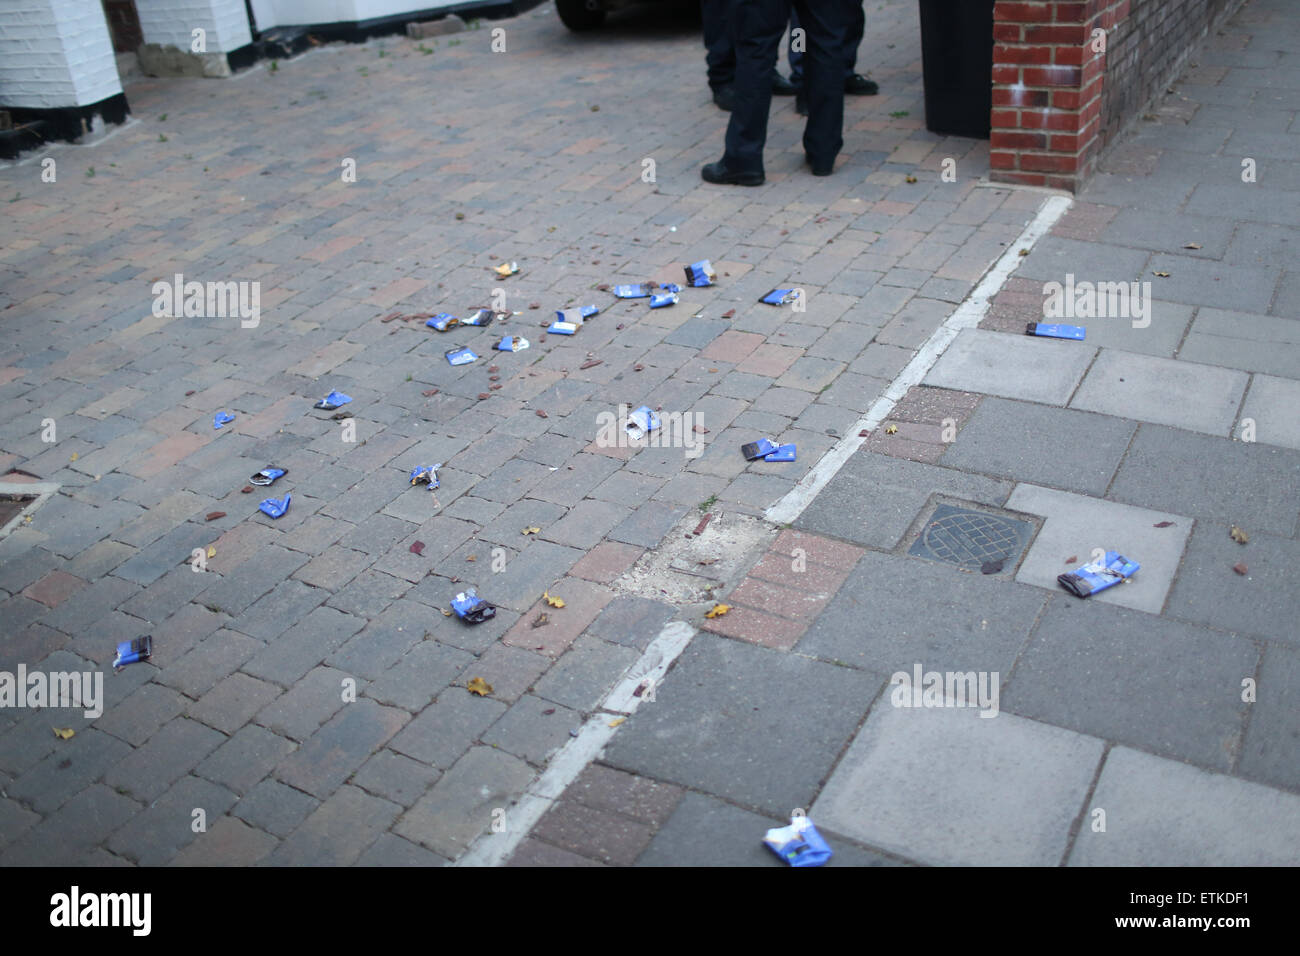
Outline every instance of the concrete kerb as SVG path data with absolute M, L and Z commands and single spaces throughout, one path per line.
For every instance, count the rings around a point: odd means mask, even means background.
M 976 328 L 987 311 L 991 300 L 1000 290 L 1022 260 L 1021 250 L 1028 250 L 1049 231 L 1074 202 L 1068 195 L 1054 194 L 1045 200 L 1034 218 L 985 275 L 976 288 L 931 336 L 868 412 L 804 477 L 789 493 L 765 512 L 765 518 L 777 524 L 788 524 L 796 519 L 866 440 L 862 433 L 877 429 L 911 387 L 920 383 L 962 329 Z
M 666 625 L 624 677 L 607 695 L 597 712 L 592 714 L 575 737 L 550 759 L 547 769 L 530 784 L 524 795 L 511 811 L 509 827 L 501 832 L 484 832 L 456 862 L 455 866 L 500 866 L 508 860 L 535 825 L 590 762 L 599 756 L 625 718 L 635 713 L 646 697 L 636 694 L 650 680 L 656 686 L 696 633 L 695 629 L 683 622 L 675 621 Z

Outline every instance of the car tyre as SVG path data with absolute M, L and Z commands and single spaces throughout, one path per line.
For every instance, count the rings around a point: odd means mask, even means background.
M 574 31 L 585 31 L 597 28 L 603 24 L 606 14 L 602 0 L 556 0 L 556 8 L 560 19 L 565 26 Z

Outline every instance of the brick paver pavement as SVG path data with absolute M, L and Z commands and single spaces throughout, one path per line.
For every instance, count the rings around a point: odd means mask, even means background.
M 780 498 L 855 421 L 1037 210 L 1043 196 L 985 185 L 987 144 L 924 131 L 915 5 L 892 0 L 873 6 L 863 56 L 883 94 L 848 101 L 844 155 L 832 178 L 805 173 L 792 101 L 775 102 L 765 188 L 741 191 L 702 184 L 697 169 L 720 155 L 725 118 L 708 100 L 698 31 L 647 6 L 590 35 L 570 35 L 547 6 L 504 23 L 507 51 L 494 54 L 487 25 L 452 38 L 330 46 L 226 80 L 141 80 L 128 90 L 134 121 L 91 147 L 53 147 L 57 180 L 43 183 L 39 155 L 0 169 L 5 224 L 0 259 L 0 463 L 60 484 L 59 494 L 0 542 L 0 668 L 108 671 L 116 642 L 153 634 L 154 659 L 106 676 L 105 715 L 57 714 L 77 735 L 66 742 L 50 734 L 52 715 L 0 708 L 0 863 L 433 863 L 456 856 L 516 797 L 669 618 L 705 609 L 630 589 L 626 573 L 702 503 L 731 515 L 756 514 Z M 612 448 L 597 441 L 603 416 L 624 404 L 689 415 L 698 456 L 681 447 Z M 155 283 L 259 283 L 259 316 L 173 316 L 156 309 Z M 709 257 L 720 279 L 664 310 L 612 298 L 602 284 L 681 280 L 683 264 Z M 780 585 L 757 569 L 737 597 L 735 618 L 764 615 L 777 646 L 789 647 L 805 624 L 782 616 Z M 437 334 L 409 316 L 486 305 L 518 313 L 502 325 Z M 450 597 L 471 583 L 500 608 L 494 620 L 472 628 L 444 615 Z M 762 435 L 799 445 L 797 463 L 745 465 L 737 447 Z M 604 310 L 571 338 L 544 333 L 553 310 L 592 303 Z M 661 821 L 676 790 L 641 812 L 610 807 L 622 784 L 589 812 L 627 816 L 631 834 Z M 775 286 L 803 288 L 805 312 L 756 303 Z M 273 489 L 243 492 L 248 476 L 271 463 L 289 470 Z M 811 549 L 808 567 L 827 571 L 821 602 L 846 573 L 838 551 L 823 564 Z M 435 493 L 408 485 L 411 467 L 443 462 Z M 354 397 L 341 420 L 311 405 L 333 388 Z M 267 493 L 293 495 L 289 513 L 274 521 L 256 510 Z M 491 350 L 505 332 L 531 339 L 527 352 Z M 467 344 L 480 358 L 452 368 L 443 352 Z M 567 823 L 542 831 L 565 853 Z M 465 689 L 474 676 L 494 685 L 486 698 Z M 563 610 L 539 603 L 548 589 L 569 602 Z M 945 158 L 956 159 L 956 182 L 938 176 Z M 521 271 L 501 280 L 491 270 L 509 260 Z M 206 810 L 207 832 L 192 830 L 193 809 Z

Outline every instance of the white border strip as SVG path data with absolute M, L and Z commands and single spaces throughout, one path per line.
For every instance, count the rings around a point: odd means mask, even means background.
M 683 622 L 673 622 L 666 625 L 620 682 L 609 692 L 599 710 L 592 714 L 574 739 L 570 740 L 550 761 L 544 773 L 533 781 L 517 804 L 508 811 L 508 827 L 500 833 L 484 832 L 453 865 L 489 867 L 502 865 L 509 859 L 534 826 L 589 763 L 598 756 L 616 732 L 617 724 L 610 725 L 617 714 L 632 715 L 644 700 L 633 693 L 649 678 L 656 687 L 668 669 L 696 634 L 695 629 Z
M 18 496 L 37 495 L 36 499 L 31 502 L 0 529 L 0 541 L 8 536 L 28 515 L 32 514 L 60 489 L 60 484 L 55 482 L 0 482 L 0 494 Z
M 974 290 L 932 335 L 866 414 L 785 496 L 764 513 L 766 519 L 777 524 L 786 524 L 794 521 L 866 440 L 859 433 L 875 431 L 910 388 L 920 383 L 961 330 L 976 327 L 987 311 L 992 297 L 997 294 L 1021 261 L 1021 249 L 1029 249 L 1047 233 L 1073 203 L 1069 196 L 1053 195 L 1043 203 L 1035 217 L 1003 254 Z

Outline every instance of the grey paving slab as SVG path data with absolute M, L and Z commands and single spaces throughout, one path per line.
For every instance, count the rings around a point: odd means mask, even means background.
M 1011 491 L 1012 483 L 859 450 L 825 487 L 794 523 L 798 529 L 844 538 L 866 546 L 888 550 L 896 546 L 931 496 L 936 493 L 982 504 L 1001 505 Z
M 1300 415 L 1296 411 L 1300 406 L 1300 381 L 1261 374 L 1253 375 L 1247 396 L 1242 408 L 1241 425 L 1234 433 L 1234 437 L 1244 437 L 1247 418 L 1254 426 L 1254 440 L 1300 450 Z
M 1300 648 L 1300 631 L 1295 624 L 1300 618 L 1300 593 L 1291 583 L 1293 562 L 1300 559 L 1300 541 L 1248 530 L 1249 542 L 1245 547 L 1230 539 L 1230 525 L 1208 521 L 1198 522 L 1169 602 L 1168 614 L 1238 633 L 1247 633 Z M 1248 569 L 1245 575 L 1234 573 L 1233 567 L 1240 563 Z
M 1070 403 L 1071 407 L 1218 435 L 1228 435 L 1247 384 L 1247 376 L 1240 372 L 1213 366 L 1103 349 Z
M 1096 832 L 1089 826 L 1081 827 L 1067 863 L 1074 866 L 1292 866 L 1300 859 L 1300 796 L 1123 747 L 1117 747 L 1108 754 L 1089 807 L 1106 810 L 1106 832 Z
M 1049 235 L 1038 242 L 1031 251 L 1020 263 L 1014 275 L 1018 278 L 1063 281 L 1066 274 L 1074 274 L 1076 282 L 1128 282 L 1138 280 L 1150 255 L 1148 250 L 1129 248 L 1102 242 L 1092 242 Z M 1099 199 L 1092 201 L 1103 202 L 1107 200 Z
M 1255 674 L 1260 654 L 1253 641 L 1189 624 L 1152 617 L 1138 611 L 1083 602 L 1063 594 L 1051 601 L 1002 695 L 1003 710 L 1225 772 L 1231 770 L 1240 747 L 1248 705 L 1241 701 L 1241 681 Z
M 1297 313 L 1274 315 L 1253 314 L 1243 311 L 1228 311 L 1206 307 L 1199 310 L 1179 354 L 1181 359 L 1291 377 L 1300 377 L 1300 324 L 1295 321 Z
M 1049 340 L 967 328 L 961 332 L 926 376 L 923 384 L 1064 406 L 1093 359 L 1096 349 L 1084 343 Z
M 606 748 L 606 764 L 697 789 L 780 815 L 808 804 L 882 682 L 864 673 L 700 633 L 693 639 L 656 691 L 656 701 L 642 705 Z M 798 685 L 818 687 L 817 694 L 792 695 L 783 689 Z
M 783 867 L 787 865 L 768 849 L 761 839 L 768 829 L 789 825 L 789 820 L 774 816 L 763 816 L 706 795 L 688 792 L 636 861 L 637 866 L 658 867 Z M 831 846 L 834 855 L 826 866 L 881 866 L 898 865 L 898 861 L 856 846 L 830 833 L 818 823 L 818 830 Z
M 975 708 L 915 708 L 893 707 L 884 693 L 809 812 L 821 824 L 866 844 L 921 863 L 935 865 L 1057 866 L 1066 852 L 1070 827 L 1080 812 L 1104 747 L 1100 740 L 1004 713 L 985 720 Z
M 1021 483 L 1006 502 L 1009 509 L 1044 516 L 1044 523 L 1015 577 L 1017 581 L 1065 594 L 1056 577 L 1094 559 L 1094 550 L 1116 550 L 1142 566 L 1128 581 L 1082 600 L 1127 607 L 1156 614 L 1161 611 L 1180 562 L 1193 523 L 1185 516 L 1149 510 Z M 1173 523 L 1163 529 L 1154 526 L 1167 521 Z
M 1043 484 L 1094 495 L 1104 494 L 1136 427 L 1124 419 L 990 397 L 983 400 L 940 460 L 942 465 Z
M 1086 329 L 1086 340 L 1088 344 L 1107 350 L 1119 350 L 1139 353 L 1165 358 L 1173 358 L 1183 340 L 1195 310 L 1194 306 L 1152 298 L 1144 300 L 1144 308 L 1150 312 L 1142 316 L 1120 317 L 1104 317 L 1085 319 L 1061 319 L 1071 324 L 1082 324 Z M 1214 363 L 1205 359 L 1198 359 L 1209 364 Z M 1134 327 L 1134 321 L 1138 322 L 1141 327 Z
M 1257 443 L 1235 442 L 1154 425 L 1142 425 L 1110 489 L 1110 496 L 1118 501 L 1234 523 L 1248 530 L 1259 529 L 1288 537 L 1296 530 L 1297 508 L 1293 491 L 1300 479 L 1300 452 Z M 1240 489 L 1250 489 L 1250 494 L 1242 494 Z
M 467 753 L 393 827 L 394 834 L 421 844 L 448 859 L 457 858 L 479 834 L 490 828 L 494 819 L 493 810 L 505 810 L 508 819 L 509 807 L 517 800 L 533 776 L 533 770 L 522 760 L 488 747 L 475 747 Z
M 1300 730 L 1294 716 L 1300 706 L 1300 650 L 1278 644 L 1269 644 L 1264 651 L 1254 703 L 1248 704 L 1249 722 L 1236 770 L 1239 774 L 1276 786 L 1300 792 Z
M 1170 211 L 1154 212 L 1123 207 L 1102 233 L 1100 237 L 1108 242 L 1141 250 L 1160 250 L 1200 258 L 1222 259 L 1233 234 L 1233 222 L 1222 217 L 1199 216 Z M 1194 252 L 1183 250 L 1184 245 L 1195 242 L 1202 248 Z
M 1169 277 L 1156 276 L 1154 290 L 1160 297 L 1197 306 L 1239 310 L 1257 313 L 1267 312 L 1282 271 L 1279 266 L 1264 267 L 1222 263 L 1192 257 L 1158 252 L 1151 256 L 1149 271 L 1153 274 L 1167 272 Z
M 1044 596 L 1034 589 L 999 578 L 963 572 L 955 568 L 917 559 L 868 552 L 860 559 L 838 593 L 795 646 L 799 653 L 889 676 L 900 670 L 910 673 L 918 661 L 927 669 L 962 671 L 975 670 L 1009 673 L 1044 603 Z

